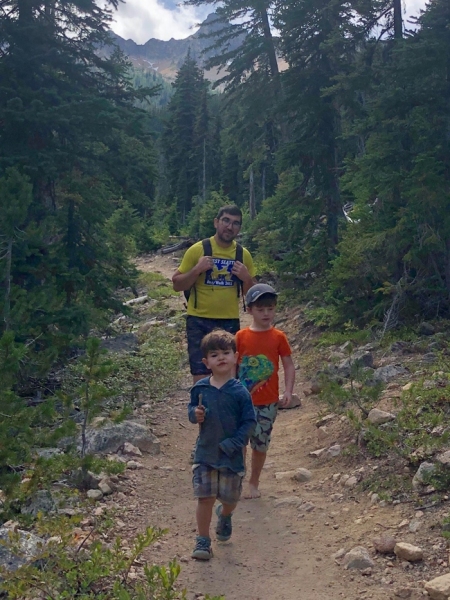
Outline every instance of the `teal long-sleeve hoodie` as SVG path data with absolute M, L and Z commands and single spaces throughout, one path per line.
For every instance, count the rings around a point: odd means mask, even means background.
M 228 468 L 234 472 L 239 473 L 244 471 L 243 448 L 247 445 L 249 437 L 256 425 L 255 413 L 250 394 L 238 380 L 230 379 L 220 389 L 210 385 L 209 376 L 197 382 L 191 390 L 191 398 L 188 408 L 188 416 L 191 423 L 196 423 L 195 409 L 199 404 L 199 395 L 202 394 L 202 403 L 206 410 L 205 415 L 205 420 L 201 425 L 194 456 L 194 464 L 205 464 L 214 468 Z

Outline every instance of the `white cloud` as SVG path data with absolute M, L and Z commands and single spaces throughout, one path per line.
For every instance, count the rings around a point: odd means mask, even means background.
M 207 14 L 214 11 L 212 6 L 194 7 L 178 6 L 174 9 L 167 8 L 157 0 L 126 0 L 125 3 L 121 3 L 115 17 L 116 22 L 112 28 L 117 34 L 126 39 L 130 38 L 139 44 L 143 44 L 151 38 L 166 40 L 171 38 L 182 39 L 191 35 L 198 29 L 194 26 L 206 18 Z M 425 8 L 426 0 L 403 0 L 403 12 L 405 20 L 412 15 L 418 15 L 420 9 Z
M 426 1 L 424 0 L 405 0 L 403 4 L 403 12 L 405 16 L 409 16 L 413 14 L 416 15 L 419 13 L 420 9 L 424 9 L 425 7 Z
M 157 0 L 128 0 L 120 5 L 115 17 L 116 22 L 112 28 L 115 33 L 126 39 L 130 38 L 139 44 L 143 44 L 151 38 L 163 40 L 176 39 L 183 39 L 194 33 L 198 28 L 194 26 L 203 20 L 210 11 L 214 10 L 209 7 L 207 9 L 188 6 L 178 6 L 172 10 L 166 8 Z

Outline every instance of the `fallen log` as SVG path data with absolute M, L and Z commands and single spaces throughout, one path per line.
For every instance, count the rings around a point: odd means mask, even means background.
M 168 246 L 161 248 L 160 252 L 164 255 L 167 254 L 190 247 L 194 242 L 190 239 L 186 239 L 179 242 L 179 243 Z

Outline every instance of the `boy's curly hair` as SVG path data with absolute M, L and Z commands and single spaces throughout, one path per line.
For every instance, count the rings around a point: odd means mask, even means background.
M 231 350 L 236 353 L 236 343 L 234 335 L 222 329 L 217 329 L 209 333 L 202 339 L 201 346 L 202 357 L 207 359 L 208 353 L 219 350 Z

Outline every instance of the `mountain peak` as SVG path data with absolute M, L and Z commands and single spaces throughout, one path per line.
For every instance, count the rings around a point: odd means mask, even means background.
M 167 41 L 151 38 L 143 45 L 136 44 L 132 39 L 125 40 L 116 34 L 112 34 L 113 43 L 123 51 L 134 65 L 149 70 L 157 71 L 165 78 L 172 80 L 185 59 L 189 50 L 194 58 L 201 64 L 203 60 L 204 51 L 211 45 L 212 40 L 202 36 L 221 27 L 217 13 L 213 12 L 208 15 L 195 33 L 185 39 L 171 39 Z M 208 79 L 213 80 L 217 78 L 217 73 L 207 73 Z

